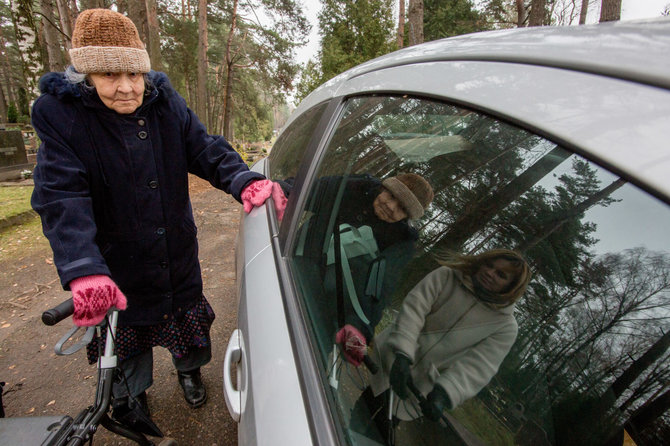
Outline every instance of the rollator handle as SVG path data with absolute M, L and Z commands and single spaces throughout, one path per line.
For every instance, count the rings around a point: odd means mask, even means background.
M 42 322 L 48 326 L 52 326 L 56 324 L 62 320 L 72 315 L 74 311 L 73 299 L 69 297 L 69 299 L 61 303 L 55 307 L 45 311 L 42 315 Z

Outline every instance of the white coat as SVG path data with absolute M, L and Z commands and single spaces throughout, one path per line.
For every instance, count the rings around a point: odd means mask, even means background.
M 516 339 L 518 327 L 513 314 L 514 305 L 498 308 L 479 300 L 473 293 L 471 280 L 460 272 L 446 267 L 440 267 L 430 273 L 413 288 L 404 300 L 396 321 L 375 338 L 372 356 L 381 368 L 371 379 L 372 392 L 377 395 L 389 388 L 389 373 L 397 352 L 401 352 L 413 361 L 411 373 L 416 386 L 425 396 L 437 383 L 445 390 L 452 404 L 452 409 L 478 393 L 493 377 Z M 413 397 L 399 406 L 396 414 L 400 419 L 409 420 L 417 417 L 422 413 Z

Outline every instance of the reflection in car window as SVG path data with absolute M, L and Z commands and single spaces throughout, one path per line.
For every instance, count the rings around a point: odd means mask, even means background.
M 288 126 L 281 134 L 273 146 L 269 157 L 270 173 L 270 177 L 274 179 L 294 178 L 311 137 L 325 109 L 327 104 L 323 103 L 305 112 Z
M 323 382 L 337 404 L 332 408 L 352 444 L 436 445 L 471 443 L 523 445 L 623 444 L 625 430 L 658 445 L 667 433 L 670 262 L 669 207 L 601 167 L 545 139 L 487 115 L 427 99 L 377 96 L 348 99 L 311 186 L 290 260 L 296 286 L 306 312 L 323 371 Z M 405 211 L 406 217 L 392 223 L 383 221 L 374 202 L 387 190 Z M 414 183 L 391 186 L 406 173 L 426 181 L 431 189 L 414 189 Z M 526 262 L 530 284 L 524 280 L 516 255 Z

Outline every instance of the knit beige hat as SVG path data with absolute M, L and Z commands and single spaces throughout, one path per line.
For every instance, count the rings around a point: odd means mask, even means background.
M 119 13 L 106 9 L 89 9 L 81 12 L 76 21 L 72 37 L 72 48 L 69 52 L 73 66 L 80 73 L 130 72 L 137 73 L 147 73 L 151 69 L 149 56 L 134 24 L 130 19 Z
M 416 174 L 410 173 L 406 173 L 385 179 L 381 184 L 390 191 L 397 200 L 402 204 L 410 219 L 417 219 L 423 216 L 425 210 L 430 204 L 434 197 L 433 189 L 427 181 L 422 177 Z

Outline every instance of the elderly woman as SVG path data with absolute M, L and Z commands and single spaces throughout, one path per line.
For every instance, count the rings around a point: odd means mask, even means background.
M 362 320 L 359 314 L 352 308 L 350 295 L 345 301 L 345 325 L 337 329 L 336 342 L 341 345 L 344 356 L 348 361 L 357 366 L 361 363 L 365 354 L 367 344 L 373 337 L 375 328 L 382 316 L 383 312 L 395 290 L 396 284 L 404 269 L 415 253 L 415 247 L 419 234 L 412 223 L 422 217 L 434 198 L 434 192 L 428 181 L 421 176 L 413 173 L 402 173 L 382 180 L 366 175 L 352 175 L 348 180 L 342 196 L 342 203 L 338 216 L 338 222 L 347 224 L 357 228 L 364 226 L 370 227 L 380 254 L 384 261 L 382 278 L 376 278 L 380 283 L 380 290 L 372 295 L 365 291 L 370 277 L 370 265 L 362 258 L 350 259 L 351 274 L 358 296 L 359 303 L 367 321 Z M 335 291 L 335 269 L 327 269 L 325 280 L 327 291 Z
M 117 352 L 127 383 L 114 383 L 114 418 L 119 419 L 138 403 L 146 408 L 146 390 L 152 383 L 152 346 L 169 348 L 187 404 L 195 408 L 205 403 L 206 395 L 199 368 L 211 360 L 210 326 L 215 316 L 203 293 L 195 226 L 188 192 L 188 172 L 197 175 L 242 202 L 247 212 L 273 194 L 280 214 L 286 203 L 282 193 L 260 174 L 252 172 L 223 137 L 211 135 L 170 84 L 166 74 L 150 71 L 150 60 L 133 22 L 112 10 L 94 9 L 81 12 L 76 21 L 70 53 L 72 64 L 65 73 L 49 73 L 40 80 L 41 95 L 33 106 L 33 124 L 42 142 L 34 175 L 35 187 L 31 203 L 41 217 L 45 235 L 49 239 L 63 288 L 72 292 L 76 325 L 100 324 L 110 307 L 120 308 L 117 338 Z M 89 347 L 89 360 L 96 360 L 97 350 Z
M 348 259 L 350 283 L 356 294 L 352 299 L 349 286 L 343 289 L 342 314 L 335 314 L 337 298 L 337 276 L 334 255 L 330 249 L 323 274 L 324 291 L 326 298 L 321 300 L 323 317 L 330 319 L 336 332 L 335 342 L 340 345 L 345 359 L 357 367 L 361 364 L 367 351 L 367 344 L 373 337 L 375 327 L 379 322 L 402 272 L 415 253 L 415 246 L 419 233 L 412 223 L 422 217 L 434 198 L 433 188 L 426 179 L 416 173 L 401 173 L 381 180 L 368 174 L 357 174 L 346 176 L 326 176 L 318 179 L 311 195 L 320 197 L 307 208 L 311 214 L 317 216 L 309 227 L 309 234 L 304 238 L 318 241 L 316 248 L 321 254 L 323 240 L 321 234 L 328 232 L 332 208 L 324 210 L 321 206 L 332 207 L 334 203 L 341 202 L 336 218 L 342 233 L 355 229 L 369 229 L 378 252 L 376 256 L 362 255 Z M 291 192 L 294 179 L 276 180 L 288 196 Z M 374 262 L 382 260 L 384 265 L 376 274 L 370 273 Z M 374 292 L 367 288 L 370 283 L 375 283 Z
M 513 312 L 515 303 L 523 295 L 530 279 L 529 267 L 521 255 L 511 250 L 495 249 L 476 255 L 454 255 L 441 262 L 443 266 L 431 272 L 412 289 L 405 299 L 395 322 L 374 339 L 374 359 L 382 366 L 380 372 L 372 376 L 371 385 L 364 393 L 363 398 L 369 406 L 378 405 L 385 400 L 379 396 L 390 387 L 402 400 L 394 410 L 398 419 L 411 420 L 422 414 L 432 420 L 438 420 L 445 408 L 452 409 L 478 393 L 493 377 L 515 341 L 518 328 Z M 410 382 L 428 398 L 419 405 L 412 394 Z

